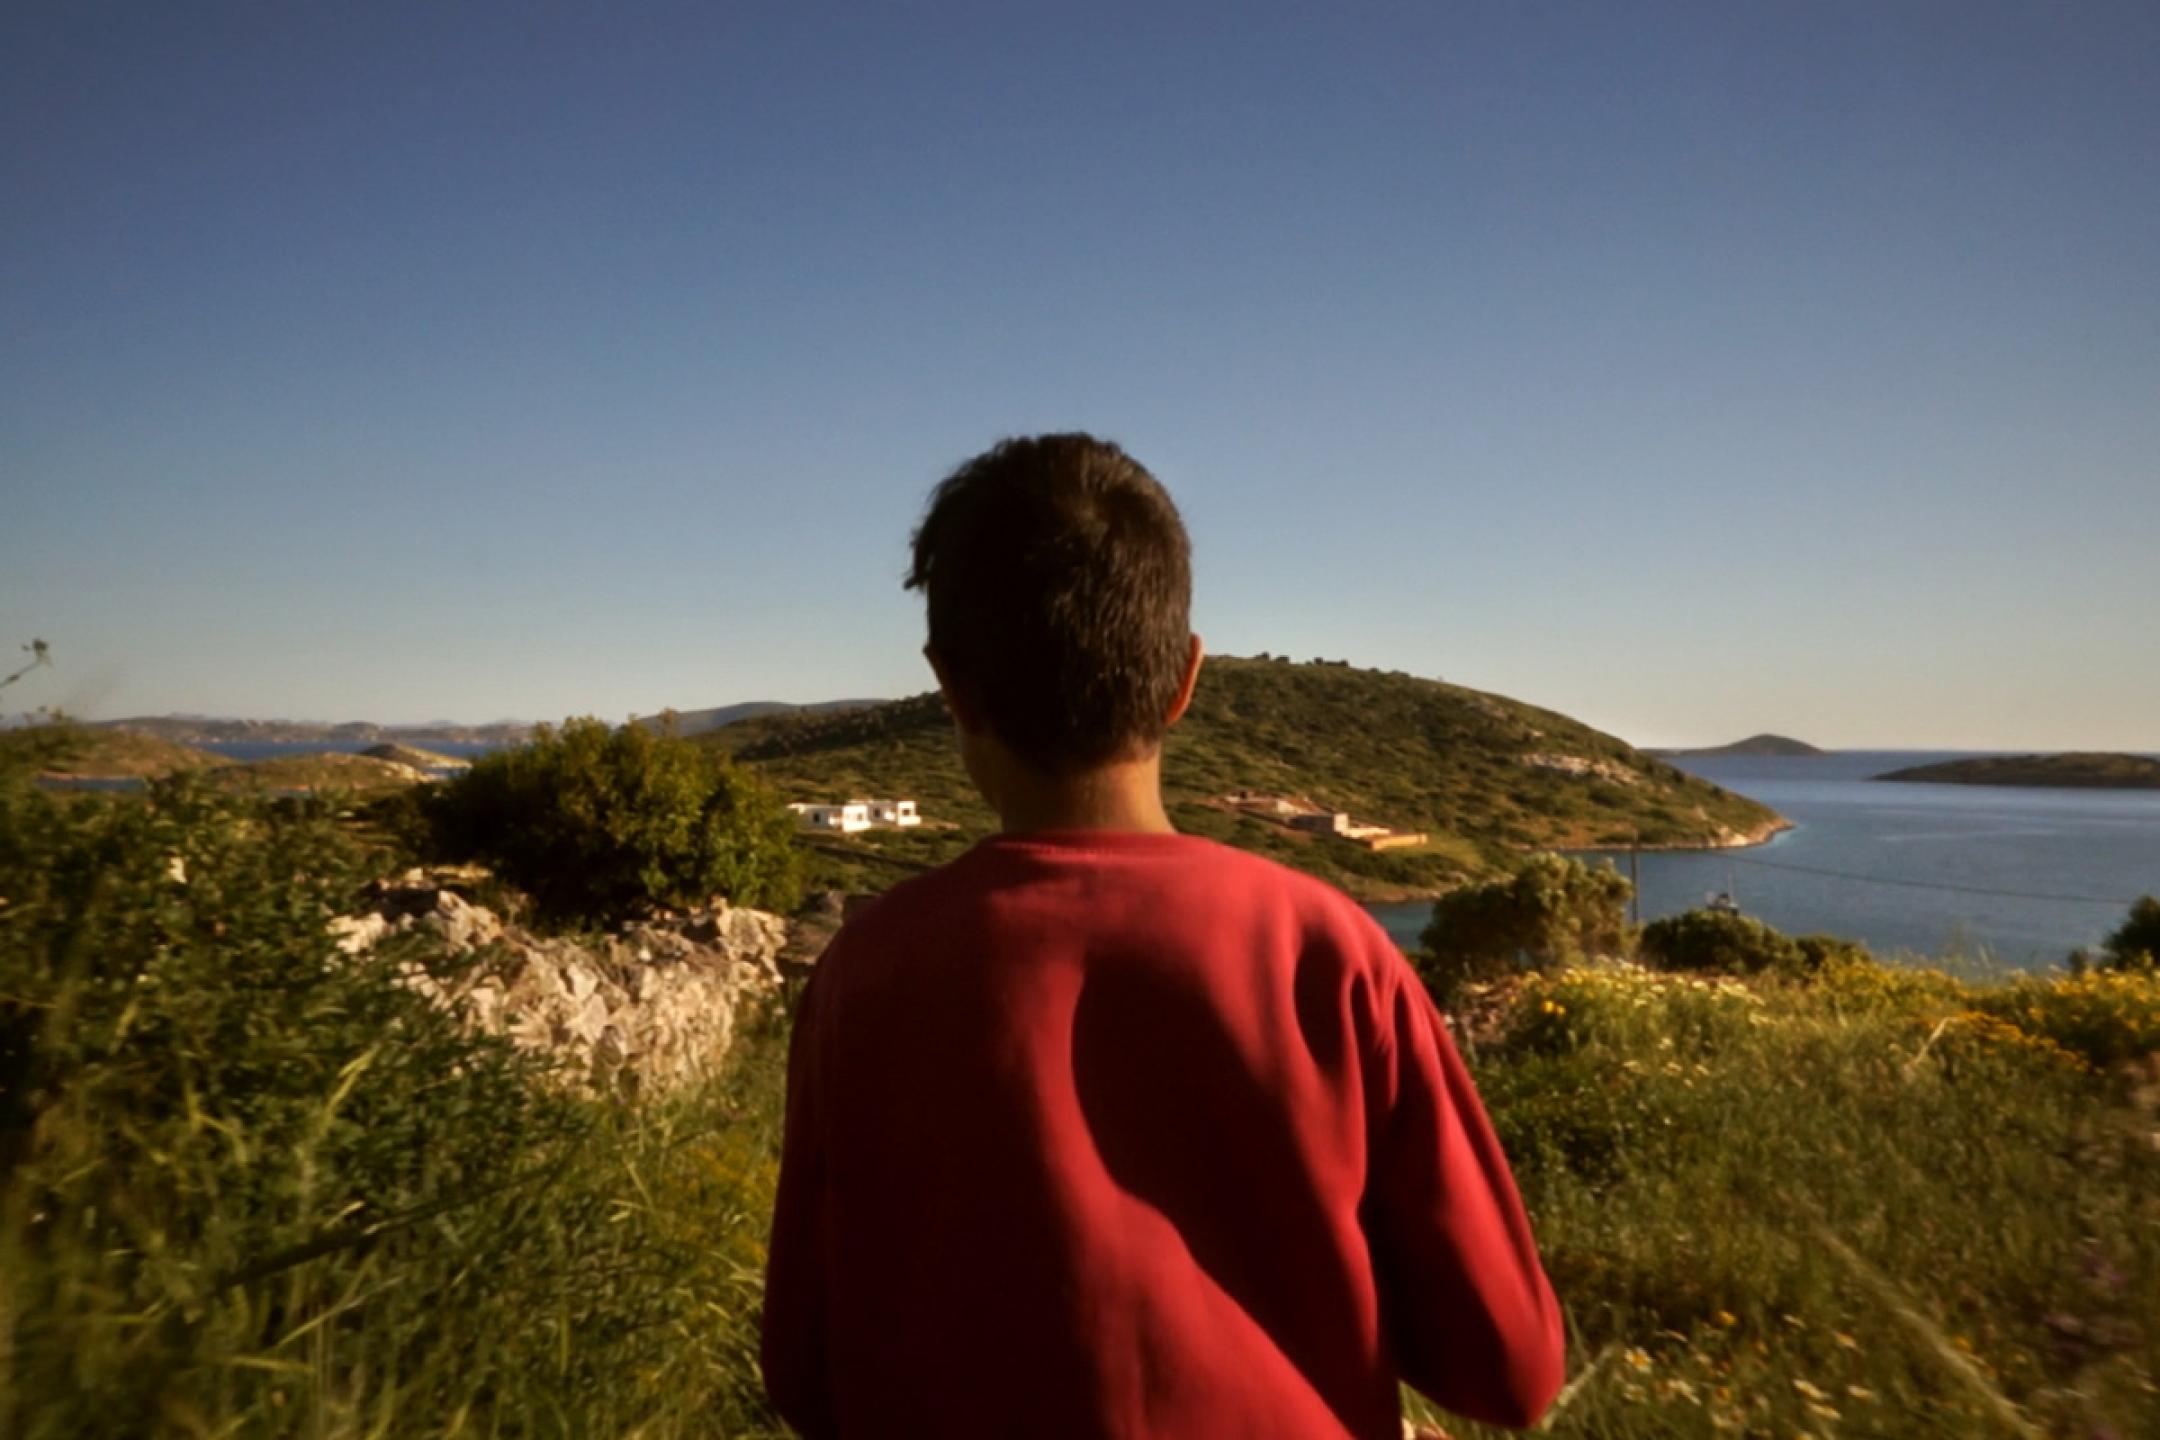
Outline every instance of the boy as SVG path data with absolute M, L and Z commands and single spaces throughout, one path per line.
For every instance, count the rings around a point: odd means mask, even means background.
M 915 539 L 911 585 L 927 597 L 929 656 L 953 716 L 967 773 L 1001 817 L 1001 833 L 867 906 L 835 936 L 802 998 L 791 1045 L 786 1132 L 767 1282 L 762 1364 L 774 1404 L 805 1436 L 1400 1437 L 1398 1376 L 1463 1415 L 1522 1427 L 1543 1413 L 1562 1380 L 1563 1328 L 1502 1153 L 1434 1005 L 1378 924 L 1332 887 L 1249 854 L 1174 832 L 1159 795 L 1160 741 L 1190 703 L 1202 652 L 1190 629 L 1188 540 L 1168 494 L 1117 446 L 1070 433 L 1004 442 L 942 482 Z

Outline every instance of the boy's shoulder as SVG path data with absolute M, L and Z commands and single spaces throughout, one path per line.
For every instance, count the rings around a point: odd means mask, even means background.
M 1010 897 L 1029 880 L 1047 878 L 1061 865 L 1143 860 L 1133 872 L 1134 883 L 1162 886 L 1165 904 L 1204 907 L 1220 915 L 1225 906 L 1270 912 L 1309 939 L 1381 961 L 1400 960 L 1399 950 L 1370 912 L 1334 885 L 1264 856 L 1198 835 L 1111 836 L 1092 842 L 1063 839 L 1053 844 L 1033 843 L 1026 837 L 994 836 L 938 868 L 909 878 L 853 908 L 838 938 L 854 943 L 907 932 L 934 932 L 965 924 Z

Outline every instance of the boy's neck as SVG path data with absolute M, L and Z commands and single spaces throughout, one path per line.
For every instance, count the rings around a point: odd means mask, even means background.
M 1111 763 L 1070 776 L 1053 778 L 1013 768 L 1000 778 L 995 799 L 1003 831 L 1009 834 L 1064 830 L 1080 830 L 1173 833 L 1175 829 L 1163 804 L 1160 791 L 1160 752 L 1141 759 Z

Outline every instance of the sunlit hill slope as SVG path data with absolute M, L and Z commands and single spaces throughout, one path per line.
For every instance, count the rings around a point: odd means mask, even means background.
M 1220 657 L 1207 661 L 1191 711 L 1165 746 L 1165 790 L 1178 826 L 1283 859 L 1370 897 L 1431 891 L 1504 866 L 1510 856 L 1527 850 L 1641 843 L 1647 846 L 1729 845 L 1765 838 L 1784 824 L 1774 813 L 1559 713 L 1448 683 L 1330 663 Z M 966 782 L 940 700 L 923 695 L 835 715 L 791 714 L 754 718 L 698 738 L 726 746 L 794 801 L 894 795 L 916 797 L 928 818 L 957 826 L 909 836 L 877 831 L 846 843 L 874 863 L 855 882 L 891 881 L 909 864 L 943 859 L 991 828 L 993 818 Z M 1377 852 L 1240 813 L 1220 803 L 1231 792 L 1276 793 L 1430 838 L 1422 847 Z

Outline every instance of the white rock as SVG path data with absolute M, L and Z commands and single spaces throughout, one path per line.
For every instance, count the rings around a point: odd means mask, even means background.
M 642 923 L 594 948 L 561 938 L 542 939 L 501 921 L 494 913 L 434 884 L 428 872 L 415 871 L 378 888 L 370 911 L 330 922 L 341 949 L 356 954 L 419 923 L 440 936 L 448 948 L 465 951 L 492 944 L 498 947 L 485 973 L 446 990 L 414 967 L 404 981 L 434 1003 L 458 1007 L 467 1024 L 559 1059 L 566 1079 L 600 1089 L 650 1093 L 686 1083 L 711 1070 L 727 1053 L 738 1007 L 772 993 L 778 982 L 777 958 L 788 938 L 788 923 L 777 915 L 725 906 L 684 918 Z
M 337 948 L 347 954 L 359 954 L 371 948 L 392 929 L 390 922 L 380 914 L 370 913 L 366 915 L 333 917 L 329 924 L 330 931 L 337 937 Z

